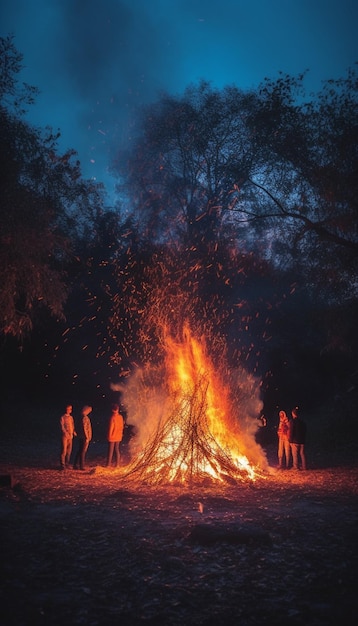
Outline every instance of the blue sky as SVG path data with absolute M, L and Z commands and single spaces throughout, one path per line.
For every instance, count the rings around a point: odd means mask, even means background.
M 16 47 L 24 56 L 24 69 L 20 79 L 39 87 L 41 94 L 27 116 L 30 122 L 41 127 L 48 125 L 61 131 L 60 151 L 73 147 L 78 153 L 84 176 L 103 182 L 110 188 L 112 184 L 108 172 L 108 167 L 113 150 L 124 142 L 131 132 L 131 121 L 136 107 L 156 99 L 161 90 L 180 94 L 189 83 L 204 79 L 219 87 L 232 83 L 243 89 L 255 87 L 266 77 L 275 78 L 280 71 L 293 75 L 309 70 L 305 83 L 309 91 L 317 91 L 324 79 L 341 77 L 358 59 L 358 2 L 354 0 L 30 0 L 0 0 L 0 36 L 14 34 Z

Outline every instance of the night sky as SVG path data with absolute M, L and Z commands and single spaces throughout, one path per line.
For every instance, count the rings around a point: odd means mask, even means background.
M 20 79 L 38 87 L 42 92 L 26 117 L 30 122 L 41 127 L 50 126 L 61 131 L 59 150 L 75 149 L 78 153 L 84 177 L 104 182 L 110 192 L 112 188 L 108 167 L 114 147 L 125 142 L 131 135 L 136 107 L 156 99 L 162 90 L 180 94 L 190 83 L 204 79 L 219 87 L 232 84 L 244 89 L 255 87 L 266 77 L 277 78 L 280 71 L 294 76 L 309 69 L 305 84 L 309 91 L 319 90 L 323 79 L 343 77 L 358 59 L 358 4 L 355 0 L 0 0 L 0 36 L 14 35 L 15 46 L 24 56 L 24 70 Z

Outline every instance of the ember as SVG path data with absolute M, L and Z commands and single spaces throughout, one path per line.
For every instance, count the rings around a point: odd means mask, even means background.
M 229 386 L 224 384 L 209 357 L 205 346 L 192 336 L 189 327 L 185 325 L 181 342 L 177 341 L 169 334 L 165 334 L 165 360 L 163 368 L 154 372 L 152 368 L 141 371 L 124 391 L 124 401 L 127 405 L 131 421 L 135 420 L 141 433 L 140 447 L 135 450 L 132 463 L 124 469 L 124 475 L 152 484 L 182 484 L 191 485 L 204 482 L 233 482 L 246 480 L 253 481 L 267 465 L 265 454 L 254 440 L 253 432 L 247 432 L 239 422 L 238 410 L 234 405 Z M 256 460 L 250 462 L 248 454 Z

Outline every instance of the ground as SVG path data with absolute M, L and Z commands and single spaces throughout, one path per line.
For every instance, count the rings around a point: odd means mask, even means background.
M 256 481 L 237 484 L 186 488 L 176 486 L 155 488 L 122 480 L 120 471 L 103 468 L 104 451 L 90 448 L 88 471 L 59 471 L 56 462 L 57 449 L 43 443 L 26 443 L 15 447 L 3 441 L 0 446 L 1 580 L 0 601 L 2 626 L 43 625 L 131 626 L 152 624 L 170 626 L 244 626 L 265 624 L 303 626 L 354 625 L 358 608 L 357 573 L 358 469 L 354 464 L 310 469 L 304 472 L 280 471 L 272 469 Z

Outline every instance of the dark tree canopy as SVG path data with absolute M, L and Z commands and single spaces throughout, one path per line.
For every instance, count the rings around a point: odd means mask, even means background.
M 76 239 L 83 231 L 86 220 L 91 219 L 94 207 L 101 201 L 99 189 L 82 181 L 78 161 L 72 162 L 76 152 L 70 151 L 63 155 L 57 155 L 57 139 L 48 128 L 46 133 L 23 122 L 20 103 L 25 101 L 31 104 L 34 90 L 25 86 L 17 86 L 16 75 L 20 70 L 22 57 L 16 51 L 10 38 L 0 41 L 1 50 L 0 103 L 0 123 L 2 131 L 2 140 L 0 156 L 1 226 L 0 267 L 0 333 L 21 339 L 31 331 L 40 310 L 44 308 L 58 319 L 64 316 L 64 309 L 69 285 L 66 276 L 66 266 L 76 254 Z
M 122 189 L 128 194 L 130 204 L 138 221 L 141 233 L 155 241 L 180 241 L 190 245 L 201 247 L 221 239 L 234 240 L 236 236 L 230 215 L 235 202 L 233 190 L 247 178 L 255 156 L 245 120 L 255 104 L 255 96 L 250 93 L 246 94 L 234 87 L 228 87 L 221 92 L 204 83 L 189 87 L 182 97 L 163 96 L 157 103 L 145 109 L 140 133 L 129 152 L 118 156 L 119 173 L 124 181 Z
M 238 210 L 240 219 L 262 221 L 277 232 L 273 248 L 274 253 L 281 252 L 283 246 L 290 247 L 295 258 L 311 275 L 312 282 L 320 282 L 320 275 L 325 274 L 325 282 L 330 281 L 335 289 L 339 284 L 344 295 L 351 296 L 355 294 L 354 284 L 358 268 L 358 214 L 357 207 L 358 187 L 358 79 L 355 69 L 350 69 L 345 78 L 325 82 L 320 93 L 308 98 L 303 87 L 303 75 L 297 79 L 284 75 L 276 81 L 267 80 L 260 88 L 260 104 L 250 121 L 264 156 L 262 169 L 248 180 L 243 190 L 243 201 Z M 245 203 L 245 196 L 254 193 L 254 202 Z
M 347 78 L 326 83 L 320 93 L 307 98 L 303 84 L 304 75 L 297 78 L 282 76 L 276 81 L 267 80 L 254 92 L 243 92 L 234 87 L 228 87 L 220 91 L 205 83 L 189 87 L 181 97 L 162 96 L 157 103 L 144 109 L 137 136 L 127 154 L 119 154 L 117 172 L 122 179 L 121 191 L 127 192 L 129 204 L 141 233 L 155 241 L 179 240 L 189 246 L 199 246 L 225 239 L 229 244 L 253 250 L 276 263 L 290 265 L 299 263 L 313 284 L 319 282 L 323 271 L 337 295 L 337 287 L 346 298 L 354 294 L 352 276 L 357 276 L 358 242 L 357 211 L 357 182 L 358 178 L 357 149 L 357 76 L 354 70 L 349 70 Z

